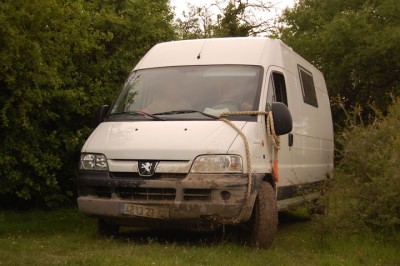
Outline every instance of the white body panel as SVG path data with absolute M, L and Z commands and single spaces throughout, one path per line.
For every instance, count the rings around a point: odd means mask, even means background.
M 92 135 L 88 140 L 83 148 L 82 152 L 104 153 L 109 160 L 168 160 L 177 161 L 194 160 L 198 155 L 207 154 L 227 154 L 230 146 L 237 135 L 233 129 L 221 121 L 168 121 L 158 122 L 152 121 L 136 122 L 112 122 L 100 124 L 96 131 L 96 136 Z M 247 122 L 237 121 L 236 124 L 240 129 Z

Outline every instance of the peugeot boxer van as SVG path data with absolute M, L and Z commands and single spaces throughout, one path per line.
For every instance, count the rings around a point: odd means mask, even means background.
M 79 174 L 77 180 L 79 209 L 84 213 L 98 218 L 98 233 L 103 234 L 117 234 L 120 226 L 128 226 L 158 228 L 162 227 L 195 230 L 212 230 L 224 225 L 237 225 L 244 239 L 254 246 L 270 247 L 277 229 L 278 220 L 277 212 L 292 205 L 315 199 L 320 193 L 311 189 L 333 175 L 333 130 L 328 93 L 322 73 L 279 40 L 264 38 L 223 38 L 176 41 L 156 45 L 143 57 L 130 74 L 112 106 L 102 106 L 96 114 L 98 125 L 83 146 L 80 161 Z

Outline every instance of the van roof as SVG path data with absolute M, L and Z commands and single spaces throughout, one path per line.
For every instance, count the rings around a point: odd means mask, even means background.
M 201 39 L 176 41 L 161 43 L 154 46 L 142 59 L 136 66 L 134 70 L 159 67 L 187 65 L 204 65 L 229 64 L 262 65 L 266 63 L 264 60 L 267 52 L 270 65 L 277 61 L 279 61 L 274 64 L 281 65 L 281 52 L 282 46 L 288 49 L 293 50 L 277 39 L 272 39 L 261 37 L 236 37 L 234 38 L 223 38 Z

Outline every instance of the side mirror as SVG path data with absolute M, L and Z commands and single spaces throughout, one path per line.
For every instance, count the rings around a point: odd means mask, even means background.
M 272 105 L 272 111 L 274 123 L 275 131 L 276 135 L 280 136 L 281 135 L 287 134 L 291 132 L 293 124 L 291 114 L 287 106 L 284 104 L 280 102 L 274 102 Z
M 96 127 L 101 123 L 105 120 L 104 119 L 108 112 L 110 108 L 110 106 L 108 105 L 102 105 L 95 113 L 94 119 L 93 124 L 94 122 L 94 127 Z

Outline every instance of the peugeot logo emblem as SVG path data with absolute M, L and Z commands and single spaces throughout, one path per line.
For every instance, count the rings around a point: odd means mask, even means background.
M 138 161 L 138 171 L 140 176 L 153 176 L 154 173 L 158 164 L 158 162 L 156 161 Z

